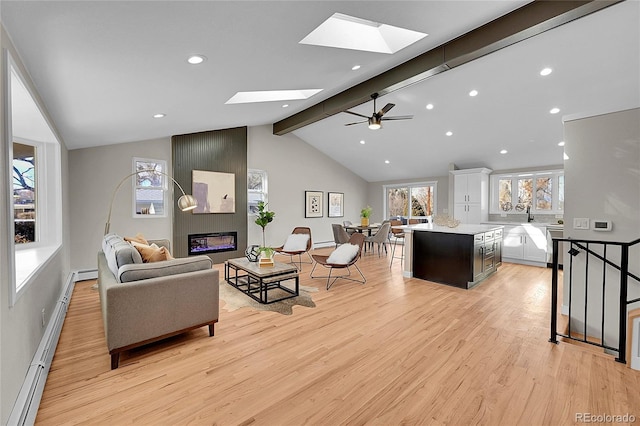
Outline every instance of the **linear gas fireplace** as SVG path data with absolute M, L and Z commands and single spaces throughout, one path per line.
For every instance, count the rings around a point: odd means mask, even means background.
M 232 231 L 228 232 L 219 232 L 196 234 L 188 234 L 188 241 L 189 255 L 194 255 L 223 252 L 228 251 L 233 251 L 237 250 L 237 231 Z

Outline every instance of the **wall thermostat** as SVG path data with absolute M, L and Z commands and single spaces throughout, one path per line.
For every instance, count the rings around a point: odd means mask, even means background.
M 598 231 L 611 231 L 612 229 L 612 222 L 609 220 L 602 220 L 594 219 L 592 222 L 593 230 Z

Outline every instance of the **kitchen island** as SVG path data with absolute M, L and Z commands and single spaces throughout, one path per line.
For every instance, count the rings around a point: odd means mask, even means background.
M 502 225 L 482 225 L 462 224 L 454 228 L 428 224 L 398 226 L 405 232 L 405 257 L 403 275 L 407 277 L 414 277 L 467 289 L 472 288 L 497 271 L 502 259 Z

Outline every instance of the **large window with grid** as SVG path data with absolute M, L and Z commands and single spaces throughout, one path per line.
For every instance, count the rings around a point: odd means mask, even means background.
M 436 194 L 437 182 L 424 182 L 419 183 L 392 185 L 385 186 L 385 218 L 395 217 L 424 219 L 428 216 L 432 216 L 436 210 Z
M 490 214 L 524 214 L 529 207 L 530 213 L 545 214 L 564 214 L 564 172 L 560 170 L 550 170 L 546 171 L 524 172 L 490 175 L 491 195 Z

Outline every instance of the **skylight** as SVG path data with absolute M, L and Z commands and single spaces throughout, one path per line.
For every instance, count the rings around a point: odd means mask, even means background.
M 304 89 L 302 90 L 286 90 L 264 91 L 260 91 L 238 92 L 227 101 L 226 104 L 249 103 L 278 101 L 301 100 L 307 99 L 321 91 L 323 89 Z
M 335 13 L 298 43 L 305 44 L 339 48 L 372 52 L 392 54 L 424 38 L 427 34 L 389 25 L 370 21 L 338 13 Z

